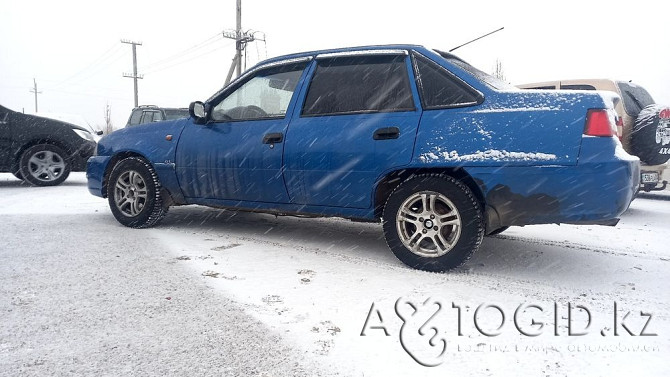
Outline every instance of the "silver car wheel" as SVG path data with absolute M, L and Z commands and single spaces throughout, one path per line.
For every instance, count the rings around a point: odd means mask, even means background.
M 454 204 L 447 197 L 437 192 L 426 191 L 413 194 L 402 203 L 396 215 L 396 224 L 399 237 L 404 246 L 414 254 L 424 257 L 440 257 L 451 251 L 460 238 L 462 223 L 460 215 Z
M 28 170 L 31 176 L 40 181 L 49 182 L 58 179 L 63 173 L 66 167 L 65 162 L 60 155 L 49 150 L 44 150 L 36 153 L 31 156 L 28 161 Z
M 148 193 L 146 183 L 141 174 L 133 170 L 129 170 L 121 174 L 117 180 L 114 187 L 114 198 L 115 204 L 118 209 L 124 216 L 131 217 L 138 216 L 144 208 L 147 202 Z

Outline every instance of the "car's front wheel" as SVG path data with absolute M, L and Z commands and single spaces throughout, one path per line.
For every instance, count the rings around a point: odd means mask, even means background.
M 123 225 L 134 228 L 143 228 L 150 227 L 158 223 L 168 211 L 168 207 L 163 205 L 161 194 L 161 188 L 158 176 L 153 168 L 148 162 L 136 157 L 129 157 L 118 162 L 114 167 L 108 181 L 108 201 L 114 217 Z
M 29 183 L 36 186 L 53 186 L 58 185 L 64 181 L 70 175 L 70 165 L 66 158 L 65 152 L 57 146 L 49 144 L 39 144 L 26 149 L 21 156 L 19 163 L 19 171 L 17 176 Z
M 388 246 L 399 260 L 411 267 L 427 271 L 440 272 L 455 268 L 463 264 L 478 249 L 484 234 L 483 218 L 480 205 L 470 189 L 461 182 L 449 176 L 433 174 L 426 174 L 413 177 L 399 185 L 390 196 L 385 206 L 383 216 L 383 228 Z

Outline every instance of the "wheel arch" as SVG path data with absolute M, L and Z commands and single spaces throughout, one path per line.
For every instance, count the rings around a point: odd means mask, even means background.
M 108 180 L 114 168 L 118 162 L 124 159 L 131 157 L 136 157 L 150 163 L 149 159 L 145 156 L 139 153 L 132 151 L 122 151 L 112 156 L 109 161 L 106 167 L 103 175 L 102 184 L 102 194 L 105 199 L 108 194 L 107 192 Z
M 484 212 L 486 212 L 486 201 L 480 187 L 469 173 L 463 168 L 453 167 L 455 168 L 422 168 L 400 169 L 390 172 L 382 177 L 376 184 L 374 195 L 374 214 L 375 218 L 381 218 L 385 204 L 388 198 L 398 185 L 415 175 L 424 174 L 441 174 L 450 176 L 462 182 L 470 189 L 476 198 Z
M 20 168 L 20 164 L 21 158 L 25 151 L 30 148 L 37 145 L 43 144 L 52 145 L 62 149 L 67 155 L 62 157 L 69 159 L 71 156 L 71 150 L 67 144 L 55 139 L 41 138 L 36 138 L 30 140 L 19 147 L 16 152 L 11 163 L 11 167 L 12 171 L 16 171 Z

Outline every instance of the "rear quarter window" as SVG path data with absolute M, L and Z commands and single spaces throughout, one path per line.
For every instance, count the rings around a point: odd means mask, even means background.
M 470 87 L 445 69 L 429 59 L 415 53 L 413 57 L 416 73 L 416 78 L 420 93 L 423 108 L 428 110 L 433 109 L 468 106 L 478 104 L 481 100 L 481 95 L 475 90 Z

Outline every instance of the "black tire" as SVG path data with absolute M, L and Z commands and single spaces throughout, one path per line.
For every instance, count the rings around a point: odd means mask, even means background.
M 499 234 L 509 229 L 509 226 L 505 226 L 498 228 L 488 233 L 487 236 L 491 236 Z
M 127 227 L 136 228 L 147 228 L 155 225 L 168 213 L 168 207 L 164 206 L 161 194 L 161 188 L 158 176 L 153 168 L 148 162 L 136 157 L 130 157 L 120 161 L 114 166 L 109 178 L 107 191 L 109 206 L 116 220 Z
M 467 186 L 452 177 L 438 174 L 425 174 L 412 177 L 398 186 L 389 197 L 384 208 L 382 223 L 387 244 L 398 259 L 410 267 L 431 272 L 442 272 L 458 267 L 465 263 L 478 248 L 484 235 L 484 222 L 480 204 Z
M 60 147 L 49 144 L 39 144 L 26 149 L 21 156 L 19 163 L 19 176 L 25 181 L 32 185 L 39 186 L 53 186 L 58 185 L 67 179 L 70 173 L 71 165 L 67 158 L 65 153 Z
M 641 161 L 649 165 L 656 165 L 665 163 L 670 157 L 670 109 L 656 104 L 652 104 L 642 109 L 636 118 L 631 135 L 631 141 L 630 145 L 632 154 L 640 158 Z

